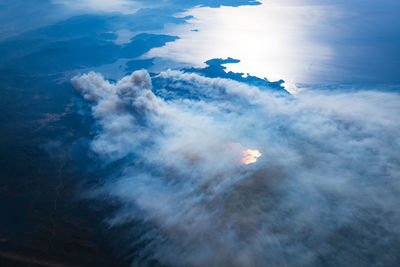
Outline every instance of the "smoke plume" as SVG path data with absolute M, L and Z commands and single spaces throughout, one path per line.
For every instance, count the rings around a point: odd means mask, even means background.
M 131 241 L 131 248 L 142 244 L 133 261 L 134 265 L 151 265 L 156 261 L 162 265 L 183 266 L 388 266 L 400 264 L 400 210 L 398 206 L 400 202 L 400 98 L 399 94 L 370 91 L 346 92 L 306 91 L 294 96 L 283 95 L 227 79 L 205 77 L 195 74 L 173 71 L 163 72 L 153 78 L 153 82 L 164 86 L 152 86 L 152 79 L 144 69 L 113 83 L 107 81 L 99 74 L 93 72 L 73 78 L 72 82 L 90 106 L 97 126 L 97 133 L 90 147 L 102 161 L 109 162 L 122 162 L 117 179 L 111 179 L 101 188 L 96 188 L 97 196 L 105 200 L 118 199 L 121 208 L 107 219 L 111 226 L 116 226 L 139 221 L 152 227 L 137 235 L 138 229 L 132 229 L 132 235 L 139 236 Z M 257 150 L 261 153 L 256 162 L 246 165 L 241 162 L 244 150 Z

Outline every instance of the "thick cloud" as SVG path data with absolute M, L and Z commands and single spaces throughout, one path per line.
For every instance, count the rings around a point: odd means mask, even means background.
M 153 79 L 164 81 L 165 88 L 152 88 L 151 78 L 144 69 L 113 83 L 104 80 L 102 76 L 93 72 L 74 78 L 73 83 L 91 105 L 92 113 L 98 124 L 98 131 L 91 148 L 106 162 L 123 162 L 118 179 L 110 179 L 104 187 L 95 189 L 99 198 L 120 200 L 121 209 L 108 220 L 112 226 L 137 221 L 143 222 L 151 227 L 129 244 L 137 249 L 134 264 L 151 265 L 155 261 L 172 266 L 338 266 L 399 265 L 400 259 L 397 252 L 400 248 L 400 213 L 398 206 L 400 199 L 400 160 L 398 154 L 400 146 L 400 98 L 398 94 L 369 91 L 349 92 L 330 92 L 308 91 L 294 96 L 286 96 L 227 79 L 209 78 L 177 71 L 162 72 Z M 255 163 L 248 165 L 241 164 L 242 149 L 259 149 L 263 156 Z M 137 235 L 138 229 L 132 229 L 132 235 Z

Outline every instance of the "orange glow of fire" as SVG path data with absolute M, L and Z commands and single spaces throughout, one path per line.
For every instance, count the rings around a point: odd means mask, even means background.
M 242 151 L 242 156 L 243 156 L 241 160 L 242 163 L 247 165 L 250 164 L 255 163 L 259 157 L 263 156 L 262 155 L 259 150 L 258 150 L 247 149 Z

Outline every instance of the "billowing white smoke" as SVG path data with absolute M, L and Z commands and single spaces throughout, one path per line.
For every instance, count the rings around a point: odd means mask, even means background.
M 398 255 L 400 232 L 400 182 L 400 96 L 394 93 L 382 93 L 370 91 L 345 93 L 307 91 L 293 97 L 279 95 L 227 79 L 214 79 L 176 71 L 163 72 L 156 78 L 168 81 L 170 89 L 167 100 L 153 94 L 151 79 L 146 70 L 137 71 L 114 84 L 104 80 L 100 74 L 90 73 L 74 78 L 73 83 L 91 105 L 93 114 L 99 125 L 98 134 L 92 142 L 92 149 L 106 161 L 125 161 L 121 177 L 108 183 L 100 191 L 120 200 L 122 208 L 109 222 L 114 225 L 140 220 L 154 226 L 154 231 L 143 233 L 142 239 L 133 241 L 138 243 L 148 240 L 141 255 L 147 255 L 134 260 L 140 265 L 150 264 L 150 260 L 173 266 L 308 266 L 312 265 L 353 266 L 366 266 L 372 262 L 378 265 L 393 264 L 399 261 Z M 256 163 L 249 165 L 240 164 L 241 151 L 246 148 L 257 149 L 263 154 Z M 179 87 L 186 88 L 187 94 L 180 93 Z

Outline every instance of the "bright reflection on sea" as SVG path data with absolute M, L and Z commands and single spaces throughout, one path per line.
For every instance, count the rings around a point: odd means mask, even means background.
M 146 56 L 151 57 L 163 57 L 197 66 L 204 66 L 203 62 L 210 58 L 233 57 L 241 60 L 240 64 L 227 64 L 228 69 L 237 72 L 249 73 L 261 77 L 266 77 L 271 81 L 283 79 L 288 83 L 295 82 L 311 82 L 310 76 L 315 74 L 311 69 L 323 68 L 324 64 L 330 60 L 332 53 L 330 48 L 317 40 L 313 34 L 322 30 L 320 23 L 327 11 L 324 7 L 314 6 L 298 6 L 284 5 L 269 1 L 260 6 L 225 7 L 217 8 L 197 7 L 179 15 L 182 16 L 194 16 L 187 25 L 167 25 L 165 33 L 180 36 L 179 40 L 169 43 L 164 47 L 152 49 Z

